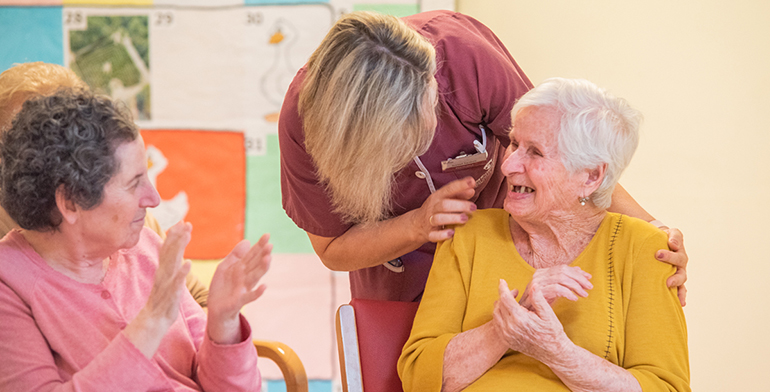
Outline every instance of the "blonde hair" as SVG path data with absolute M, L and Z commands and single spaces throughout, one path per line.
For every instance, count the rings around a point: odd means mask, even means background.
M 36 95 L 51 95 L 60 88 L 64 87 L 84 89 L 88 86 L 71 70 L 59 65 L 41 62 L 26 63 L 17 64 L 0 74 L 0 132 L 7 130 L 16 114 L 25 101 Z
M 395 17 L 367 12 L 355 12 L 342 17 L 332 28 L 308 62 L 306 76 L 299 98 L 299 111 L 303 118 L 306 148 L 317 169 L 317 173 L 329 192 L 334 209 L 349 223 L 372 223 L 386 218 L 392 213 L 391 196 L 395 174 L 404 167 L 416 156 L 422 155 L 429 147 L 435 131 L 435 49 L 426 39 Z

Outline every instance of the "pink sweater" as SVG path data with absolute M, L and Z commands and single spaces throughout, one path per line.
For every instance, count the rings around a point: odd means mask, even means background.
M 242 342 L 232 345 L 219 345 L 211 342 L 206 333 L 206 315 L 186 290 L 179 309 L 179 316 L 164 337 L 158 350 L 151 360 L 146 359 L 121 332 L 145 304 L 152 287 L 161 239 L 146 227 L 137 246 L 113 253 L 104 281 L 99 284 L 78 283 L 54 270 L 35 252 L 18 231 L 10 231 L 0 242 L 0 391 L 259 391 L 261 382 L 256 352 L 251 341 L 251 328 L 241 315 Z

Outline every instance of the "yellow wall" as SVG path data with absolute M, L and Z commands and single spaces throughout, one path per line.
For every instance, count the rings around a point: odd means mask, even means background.
M 695 391 L 770 391 L 770 313 L 767 299 L 770 286 L 770 260 L 767 247 L 770 193 L 770 2 L 741 0 L 731 1 L 700 0 L 696 2 L 581 0 L 569 1 L 457 0 L 457 10 L 475 17 L 494 29 L 535 85 L 549 76 L 584 77 L 626 99 L 645 114 L 641 145 L 621 182 L 655 217 L 683 230 L 690 258 L 687 315 L 689 332 L 692 386 Z

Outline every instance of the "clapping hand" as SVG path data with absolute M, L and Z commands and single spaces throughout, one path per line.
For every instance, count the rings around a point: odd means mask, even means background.
M 208 300 L 208 323 L 207 330 L 212 341 L 222 344 L 233 344 L 241 341 L 239 313 L 243 306 L 254 301 L 262 295 L 267 287 L 263 284 L 258 286 L 259 281 L 268 270 L 271 259 L 272 245 L 268 243 L 269 236 L 265 233 L 255 245 L 250 246 L 248 239 L 238 243 L 227 257 L 219 264 L 211 281 Z
M 190 262 L 183 259 L 184 251 L 191 238 L 192 224 L 181 221 L 170 228 L 159 252 L 159 264 L 155 274 L 153 287 L 146 306 L 154 315 L 163 317 L 170 321 L 169 326 L 178 316 L 179 303 L 184 287 L 184 281 L 191 267 Z
M 147 358 L 152 358 L 158 348 L 163 337 L 179 315 L 179 305 L 181 297 L 185 289 L 184 282 L 191 266 L 189 262 L 183 259 L 184 250 L 191 238 L 192 224 L 180 222 L 170 228 L 159 252 L 159 263 L 155 275 L 152 289 L 145 305 L 125 329 L 124 333 L 130 342 Z

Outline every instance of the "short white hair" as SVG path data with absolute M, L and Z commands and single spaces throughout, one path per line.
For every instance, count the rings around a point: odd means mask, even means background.
M 521 97 L 513 107 L 512 114 L 513 119 L 522 108 L 533 106 L 555 108 L 560 115 L 560 128 L 558 132 L 558 146 L 565 168 L 574 173 L 581 170 L 607 165 L 604 178 L 598 189 L 590 196 L 595 205 L 600 208 L 608 208 L 611 203 L 611 195 L 623 171 L 628 165 L 638 145 L 639 127 L 642 120 L 641 113 L 629 105 L 626 100 L 612 95 L 587 80 L 579 79 L 549 78 Z

